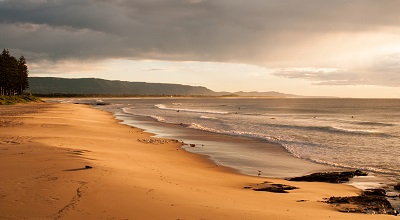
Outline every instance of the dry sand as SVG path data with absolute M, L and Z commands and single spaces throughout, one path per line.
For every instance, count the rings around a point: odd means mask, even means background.
M 45 104 L 27 104 L 11 106 L 0 106 L 0 164 L 1 168 L 0 191 L 0 219 L 194 219 L 356 219 L 399 219 L 395 216 L 340 213 L 329 205 L 321 202 L 326 197 L 356 195 L 360 191 L 350 186 L 338 184 L 288 182 L 283 180 L 252 177 L 234 173 L 225 168 L 217 166 L 202 156 L 191 154 L 179 148 L 180 144 L 165 139 L 151 144 L 142 139 L 155 139 L 142 130 L 119 124 L 110 113 L 100 111 L 84 105 L 43 103 Z M 258 192 L 243 188 L 248 185 L 260 183 L 265 181 L 287 184 L 300 187 L 285 194 Z M 83 169 L 91 165 L 94 169 Z

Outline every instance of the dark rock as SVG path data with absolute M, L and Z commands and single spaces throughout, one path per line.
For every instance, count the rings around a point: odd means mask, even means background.
M 295 202 L 305 202 L 309 200 L 307 200 L 298 200 Z
M 359 170 L 355 170 L 357 171 L 334 172 L 316 173 L 314 173 L 306 176 L 290 178 L 289 181 L 296 181 L 317 182 L 322 182 L 337 183 L 341 183 L 348 182 L 350 178 L 352 178 L 355 176 L 364 176 L 368 175 L 368 174 Z
M 350 212 L 376 214 L 386 214 L 395 215 L 397 214 L 396 210 L 392 207 L 390 203 L 385 197 L 381 196 L 361 195 L 362 196 L 342 197 L 330 197 L 326 202 L 334 205 L 339 211 L 344 212 Z
M 190 144 L 190 147 L 195 147 L 197 145 L 193 144 Z
M 363 191 L 363 195 L 370 196 L 378 196 L 385 197 L 386 195 L 386 191 L 383 189 L 367 189 Z
M 398 184 L 394 186 L 394 190 L 395 189 L 400 191 L 400 183 L 398 183 Z
M 110 103 L 98 102 L 97 101 L 94 105 L 102 106 L 109 105 L 110 105 Z
M 290 190 L 297 189 L 297 187 L 287 185 L 283 184 L 261 183 L 263 184 L 257 184 L 253 186 L 247 186 L 243 188 L 247 189 L 251 189 L 255 191 L 262 191 L 278 193 L 288 193 L 287 190 Z
M 94 167 L 86 165 L 85 168 L 88 169 L 92 169 Z
M 355 170 L 354 173 L 355 176 L 368 176 L 368 173 L 360 170 Z

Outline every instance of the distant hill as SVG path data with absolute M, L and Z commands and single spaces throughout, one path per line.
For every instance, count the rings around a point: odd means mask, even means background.
M 255 92 L 257 91 L 249 92 L 245 92 L 239 91 L 241 92 L 236 92 L 232 94 L 239 96 L 254 97 L 260 97 L 258 96 L 265 97 L 274 97 L 289 98 L 302 97 L 300 96 L 290 94 L 286 94 L 278 92 L 271 91 L 269 92 Z
M 92 95 L 139 96 L 222 96 L 233 97 L 248 96 L 287 98 L 301 97 L 298 96 L 276 92 L 242 92 L 242 91 L 234 93 L 224 92 L 215 92 L 205 87 L 199 86 L 193 86 L 177 84 L 157 83 L 135 82 L 108 80 L 93 78 L 87 78 L 73 79 L 49 77 L 29 77 L 29 87 L 26 91 L 34 94 L 47 95 Z
M 215 95 L 215 92 L 204 87 L 175 84 L 155 83 L 137 82 L 115 81 L 93 78 L 72 79 L 48 77 L 29 77 L 29 89 L 26 91 L 36 94 L 80 94 L 84 95 L 93 94 L 102 95 L 100 94 L 115 95 L 145 95 L 149 96 L 156 95 L 174 95 L 187 96 L 191 95 L 208 96 Z

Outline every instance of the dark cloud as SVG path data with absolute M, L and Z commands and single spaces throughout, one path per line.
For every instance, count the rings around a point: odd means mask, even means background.
M 400 0 L 298 0 L 294 1 L 268 0 L 233 1 L 229 0 L 25 0 L 0 0 L 0 47 L 22 51 L 35 59 L 70 60 L 120 58 L 233 62 L 249 63 L 275 67 L 280 64 L 293 66 L 296 61 L 313 60 L 302 51 L 308 49 L 324 53 L 323 49 L 316 47 L 312 48 L 314 41 L 338 33 L 359 33 L 384 29 L 399 28 L 400 22 Z M 295 50 L 300 46 L 303 50 Z
M 316 32 L 327 31 L 363 30 L 384 26 L 399 25 L 400 16 L 397 10 L 400 6 L 400 1 L 338 0 L 334 1 L 322 0 L 301 0 L 297 1 L 265 0 L 240 1 L 222 0 L 215 1 L 205 0 L 138 0 L 134 1 L 112 0 L 8 0 L 0 2 L 0 14 L 1 28 L 8 28 L 7 33 L 1 36 L 2 47 L 16 44 L 16 40 L 4 38 L 15 34 L 19 42 L 33 40 L 37 45 L 34 51 L 39 53 L 40 48 L 47 48 L 45 52 L 53 56 L 52 48 L 55 47 L 55 57 L 63 56 L 59 49 L 64 48 L 66 58 L 82 53 L 86 56 L 106 56 L 121 54 L 122 56 L 145 57 L 149 56 L 172 57 L 205 60 L 211 59 L 222 60 L 246 60 L 247 55 L 254 59 L 271 49 L 283 47 L 291 41 L 302 41 L 301 37 L 305 37 Z M 298 35 L 287 39 L 281 39 L 283 33 L 292 33 Z M 39 25 L 38 30 L 26 29 L 27 25 Z M 27 43 L 21 49 L 32 50 Z M 103 53 L 99 53 L 98 47 L 106 47 Z M 11 31 L 9 25 L 15 25 Z

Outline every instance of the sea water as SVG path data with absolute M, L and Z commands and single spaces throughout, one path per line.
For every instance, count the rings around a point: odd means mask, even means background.
M 187 142 L 194 142 L 199 146 L 189 150 L 209 156 L 218 163 L 232 167 L 241 172 L 255 175 L 257 170 L 263 170 L 264 176 L 283 177 L 323 169 L 322 165 L 337 168 L 359 169 L 390 177 L 394 182 L 400 180 L 400 99 L 300 99 L 248 98 L 142 98 L 138 99 L 108 99 L 103 101 L 108 104 L 99 107 L 104 110 L 111 111 L 126 123 L 143 128 L 164 137 L 182 139 Z M 300 164 L 306 168 L 301 169 L 296 162 L 292 165 L 302 172 L 279 174 L 279 166 L 288 166 L 293 160 L 285 161 L 286 156 L 317 165 Z M 272 160 L 275 167 L 278 171 L 274 172 L 274 166 L 264 170 L 262 161 L 267 162 Z M 262 162 L 254 162 L 252 167 L 252 160 Z M 290 167 L 282 170 L 289 171 Z

